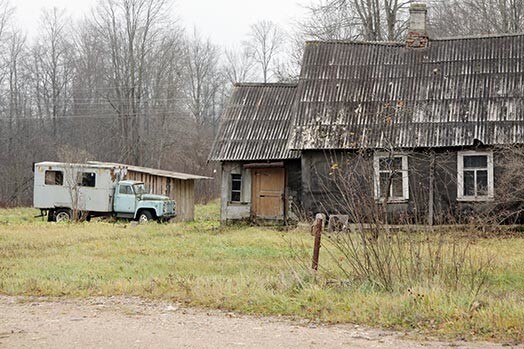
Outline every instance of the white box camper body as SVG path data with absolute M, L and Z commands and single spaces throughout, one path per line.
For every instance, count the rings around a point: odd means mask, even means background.
M 106 165 L 84 164 L 76 164 L 52 162 L 42 162 L 35 164 L 34 171 L 34 207 L 40 209 L 45 210 L 60 207 L 100 213 L 113 211 L 113 197 L 115 187 L 121 178 L 125 176 L 126 169 Z

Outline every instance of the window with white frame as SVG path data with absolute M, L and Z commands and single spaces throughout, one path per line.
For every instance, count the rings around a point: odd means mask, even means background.
M 408 158 L 406 155 L 398 154 L 375 154 L 374 159 L 374 170 L 375 174 L 374 178 L 375 188 L 375 198 L 378 200 L 384 200 L 387 198 L 387 202 L 392 202 L 405 201 L 409 199 L 408 168 Z
M 486 152 L 476 151 L 464 151 L 458 153 L 458 175 L 457 196 L 458 200 L 467 201 L 481 201 L 492 200 L 494 196 L 493 165 L 493 153 L 490 151 Z
M 241 202 L 241 197 L 242 179 L 242 175 L 240 174 L 231 174 L 231 188 L 230 201 L 238 203 Z

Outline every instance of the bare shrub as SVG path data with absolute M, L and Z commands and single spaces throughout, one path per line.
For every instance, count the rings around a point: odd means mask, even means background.
M 435 233 L 428 217 L 428 185 L 434 185 L 425 173 L 417 173 L 427 171 L 429 162 L 440 164 L 444 169 L 450 169 L 443 161 L 438 162 L 433 154 L 401 153 L 415 163 L 415 157 L 422 164 L 418 170 L 415 166 L 409 167 L 409 182 L 416 182 L 409 189 L 409 200 L 399 200 L 398 196 L 402 191 L 402 176 L 408 175 L 405 167 L 399 164 L 397 153 L 391 150 L 384 150 L 380 165 L 385 175 L 379 179 L 375 177 L 377 162 L 372 153 L 365 151 L 352 154 L 331 153 L 326 155 L 326 161 L 317 164 L 328 168 L 316 168 L 316 179 L 321 190 L 315 193 L 315 199 L 322 211 L 328 214 L 345 214 L 349 222 L 340 228 L 341 232 L 330 233 L 322 246 L 340 273 L 334 273 L 334 277 L 342 275 L 350 283 L 367 283 L 374 288 L 390 292 L 420 286 L 430 287 L 438 285 L 448 290 L 464 290 L 475 295 L 484 287 L 491 262 L 490 256 L 479 255 L 471 248 L 472 240 L 465 238 L 454 238 L 452 234 Z M 401 227 L 391 225 L 392 222 L 401 223 Z M 442 160 L 450 157 L 446 154 L 441 154 Z M 323 269 L 330 275 L 334 270 Z
M 328 254 L 346 278 L 360 283 L 367 282 L 373 287 L 388 291 L 423 286 L 430 287 L 436 285 L 444 286 L 448 290 L 465 290 L 477 295 L 485 284 L 487 273 L 492 262 L 488 256 L 477 256 L 471 248 L 471 242 L 457 239 L 441 234 L 434 236 L 427 233 L 384 233 L 375 238 L 369 231 L 363 230 L 352 233 L 338 233 L 330 235 L 324 247 Z

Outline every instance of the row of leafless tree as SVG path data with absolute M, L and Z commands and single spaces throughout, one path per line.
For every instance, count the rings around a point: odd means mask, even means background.
M 302 56 L 304 40 L 353 40 L 376 41 L 403 41 L 408 28 L 409 8 L 412 3 L 428 3 L 429 33 L 431 37 L 444 37 L 486 34 L 515 33 L 524 32 L 524 1 L 520 0 L 317 0 L 307 7 L 308 16 L 296 23 L 295 30 L 289 35 L 290 45 L 288 69 L 287 73 L 297 74 Z
M 408 10 L 411 3 L 417 3 L 424 2 L 428 4 L 431 35 L 436 36 L 449 36 L 479 34 L 510 33 L 521 32 L 524 27 L 524 1 L 520 0 L 376 0 L 319 0 L 308 7 L 310 15 L 307 19 L 300 23 L 298 32 L 309 37 L 323 40 L 332 39 L 352 40 L 359 39 L 369 41 L 395 41 L 402 40 L 407 29 Z
M 188 34 L 169 16 L 172 0 L 100 0 L 84 20 L 75 23 L 63 10 L 55 9 L 43 10 L 37 36 L 29 39 L 23 31 L 17 28 L 13 15 L 16 9 L 9 0 L 0 0 L 0 162 L 0 205 L 30 204 L 32 181 L 32 162 L 47 160 L 80 161 L 91 159 L 115 161 L 213 176 L 214 166 L 206 162 L 223 106 L 233 82 L 262 79 L 268 82 L 272 77 L 273 65 L 282 43 L 277 27 L 270 22 L 261 22 L 253 25 L 249 38 L 240 50 L 228 50 L 224 55 L 222 49 L 200 35 L 197 28 Z M 208 182 L 199 188 L 200 199 L 208 199 L 218 195 L 215 182 Z

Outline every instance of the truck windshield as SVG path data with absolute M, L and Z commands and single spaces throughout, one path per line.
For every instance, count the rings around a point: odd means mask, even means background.
M 133 186 L 135 194 L 138 195 L 146 194 L 145 184 L 134 184 Z

